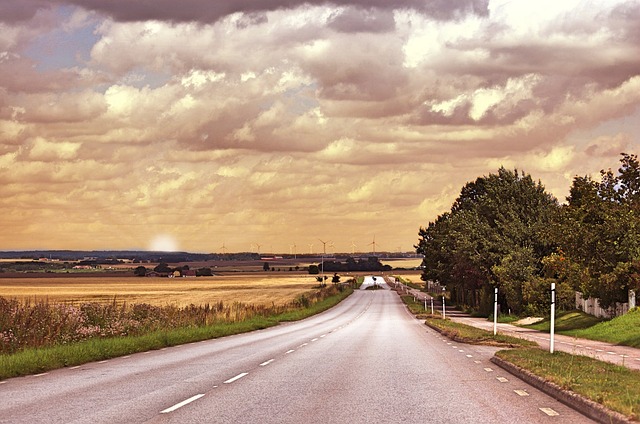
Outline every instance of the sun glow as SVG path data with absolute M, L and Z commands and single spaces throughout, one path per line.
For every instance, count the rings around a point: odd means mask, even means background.
M 170 252 L 174 252 L 179 250 L 178 243 L 174 237 L 170 235 L 166 234 L 160 234 L 155 236 L 151 242 L 150 241 L 149 250 L 151 251 Z

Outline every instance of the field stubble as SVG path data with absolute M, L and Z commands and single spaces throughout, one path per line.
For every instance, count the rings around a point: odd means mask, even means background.
M 312 289 L 317 283 L 311 276 L 304 274 L 288 275 L 250 274 L 224 276 L 187 278 L 168 278 L 94 277 L 42 278 L 0 278 L 0 297 L 22 301 L 33 301 L 46 300 L 50 303 L 78 304 L 88 302 L 128 304 L 139 304 L 143 303 L 159 306 L 170 306 L 183 307 L 192 304 L 196 305 L 211 304 L 219 302 L 237 302 L 258 305 L 284 305 Z

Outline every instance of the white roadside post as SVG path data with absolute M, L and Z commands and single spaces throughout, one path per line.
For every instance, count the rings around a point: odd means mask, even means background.
M 554 343 L 555 323 L 555 292 L 556 288 L 555 287 L 555 283 L 551 283 L 551 315 L 550 338 L 550 353 L 554 353 Z
M 424 307 L 426 313 L 427 307 L 427 298 L 425 294 L 424 303 Z
M 443 286 L 442 304 L 442 313 L 443 319 L 446 319 L 445 302 L 445 289 Z
M 430 297 L 431 305 L 431 315 L 434 315 L 434 308 L 433 301 L 433 297 Z
M 494 337 L 497 333 L 497 323 L 498 303 L 498 289 L 496 286 L 494 293 L 495 293 L 494 300 L 494 322 L 493 331 Z

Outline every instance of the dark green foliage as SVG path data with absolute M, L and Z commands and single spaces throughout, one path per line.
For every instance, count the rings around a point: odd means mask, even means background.
M 557 237 L 563 258 L 571 265 L 570 269 L 579 269 L 582 276 L 575 286 L 588 297 L 597 297 L 604 308 L 628 300 L 628 290 L 640 290 L 640 165 L 636 156 L 623 153 L 618 173 L 614 174 L 611 170 L 601 171 L 602 182 L 593 181 L 589 176 L 575 178 L 568 199 L 568 204 L 563 207 Z M 567 274 L 561 270 L 557 273 L 557 278 L 567 278 Z
M 455 302 L 488 313 L 491 309 L 493 287 L 500 287 L 500 302 L 504 310 L 510 309 L 515 313 L 523 312 L 526 304 L 524 287 L 525 283 L 542 272 L 542 259 L 556 248 L 547 235 L 547 230 L 558 211 L 558 203 L 544 188 L 540 182 L 534 182 L 530 175 L 501 168 L 497 174 L 490 174 L 464 186 L 459 197 L 452 206 L 451 211 L 440 216 L 426 228 L 421 228 L 417 252 L 425 256 L 423 281 L 433 280 L 445 285 Z

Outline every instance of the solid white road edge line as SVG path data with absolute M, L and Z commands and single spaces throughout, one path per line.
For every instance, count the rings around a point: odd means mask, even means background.
M 204 396 L 204 394 L 198 394 L 175 405 L 160 412 L 161 414 L 168 413 L 172 412 L 196 400 Z
M 246 373 L 242 373 L 228 380 L 224 381 L 224 384 L 229 384 L 234 382 L 242 378 L 247 375 L 249 374 L 245 372 Z

